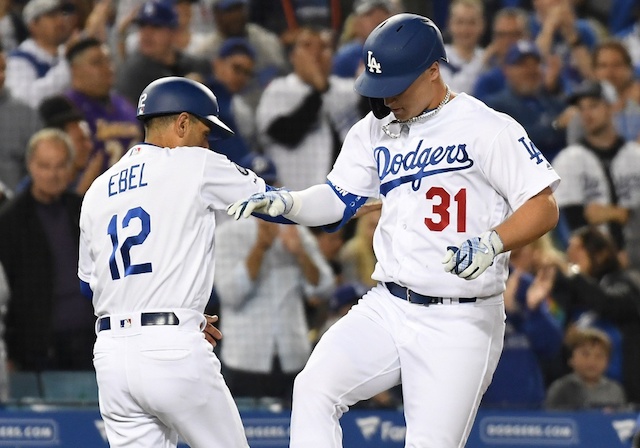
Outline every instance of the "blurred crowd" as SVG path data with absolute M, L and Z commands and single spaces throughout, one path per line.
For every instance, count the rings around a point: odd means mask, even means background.
M 448 61 L 439 67 L 452 91 L 472 95 L 521 122 L 534 143 L 530 150 L 531 159 L 544 155 L 563 179 L 556 193 L 562 215 L 558 228 L 512 255 L 505 295 L 507 330 L 504 353 L 483 403 L 483 407 L 542 409 L 633 409 L 640 404 L 640 4 L 635 0 L 117 0 L 0 0 L 0 333 L 0 401 L 8 400 L 7 371 L 91 370 L 95 320 L 90 303 L 80 295 L 76 276 L 81 198 L 93 181 L 144 136 L 135 112 L 140 93 L 148 83 L 163 76 L 186 76 L 208 85 L 218 98 L 221 119 L 236 132 L 231 139 L 210 141 L 211 148 L 264 177 L 271 185 L 302 189 L 324 181 L 351 126 L 370 111 L 368 102 L 353 91 L 354 78 L 363 70 L 361 46 L 372 29 L 396 12 L 411 12 L 430 16 L 444 32 Z M 371 245 L 379 211 L 358 217 L 337 233 L 263 222 L 254 218 L 238 223 L 218 215 L 216 283 L 207 311 L 220 314 L 224 338 L 218 349 L 230 390 L 236 397 L 273 397 L 288 405 L 294 380 L 321 334 L 347 311 L 375 282 L 370 277 L 377 259 Z M 395 408 L 403 403 L 400 387 L 358 405 Z

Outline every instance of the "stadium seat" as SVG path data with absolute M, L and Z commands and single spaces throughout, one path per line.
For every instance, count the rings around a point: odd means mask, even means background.
M 98 388 L 94 371 L 46 371 L 41 373 L 41 378 L 44 402 L 55 404 L 97 405 L 98 401 Z
M 27 371 L 14 371 L 9 373 L 9 399 L 11 403 L 26 404 L 39 401 L 42 399 L 42 395 L 38 373 Z

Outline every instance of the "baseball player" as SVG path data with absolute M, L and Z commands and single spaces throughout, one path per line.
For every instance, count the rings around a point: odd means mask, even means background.
M 480 402 L 498 362 L 503 342 L 505 315 L 502 296 L 507 275 L 508 252 L 538 238 L 555 226 L 559 213 L 552 192 L 560 178 L 530 140 L 522 126 L 508 116 L 492 110 L 471 96 L 451 92 L 440 76 L 440 61 L 447 60 L 440 32 L 431 20 L 414 14 L 397 14 L 378 26 L 366 40 L 362 54 L 365 70 L 354 83 L 359 94 L 371 98 L 372 111 L 350 130 L 326 184 L 313 186 L 303 191 L 269 191 L 232 204 L 227 211 L 238 219 L 254 211 L 282 216 L 305 225 L 339 227 L 369 198 L 382 199 L 381 217 L 373 241 L 377 262 L 372 278 L 379 281 L 348 314 L 325 333 L 295 381 L 291 427 L 291 448 L 333 448 L 342 446 L 339 418 L 350 406 L 402 382 L 406 425 L 406 447 L 464 447 Z
M 203 312 L 212 290 L 214 274 L 214 210 L 223 210 L 229 202 L 253 193 L 265 191 L 265 182 L 251 171 L 238 167 L 223 156 L 207 149 L 209 134 L 221 137 L 233 133 L 219 118 L 217 99 L 205 86 L 185 78 L 167 77 L 153 82 L 141 93 L 136 114 L 145 123 L 146 141 L 130 148 L 121 159 L 95 181 L 85 195 L 80 216 L 81 235 L 78 273 L 83 291 L 92 298 L 97 318 L 94 361 L 99 389 L 100 408 L 111 447 L 176 447 L 179 434 L 192 448 L 239 448 L 248 446 L 239 413 L 220 372 L 220 363 L 202 332 L 207 325 Z

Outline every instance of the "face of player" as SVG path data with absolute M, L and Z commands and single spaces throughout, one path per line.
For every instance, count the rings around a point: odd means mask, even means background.
M 76 58 L 72 65 L 72 81 L 74 88 L 91 97 L 98 98 L 102 98 L 107 97 L 114 83 L 114 67 L 110 55 L 108 47 L 104 45 L 89 48 Z
M 254 61 L 248 55 L 242 54 L 235 54 L 227 57 L 214 60 L 214 69 L 216 78 L 221 82 L 233 93 L 237 93 L 243 90 L 251 80 L 254 74 Z
M 28 164 L 28 170 L 32 178 L 32 185 L 31 190 L 35 198 L 39 201 L 45 203 L 50 203 L 59 197 L 65 190 L 68 186 L 71 162 L 69 158 L 70 154 L 64 143 L 58 140 L 42 140 L 36 148 Z
M 580 272 L 584 273 L 588 275 L 591 270 L 591 260 L 588 252 L 585 247 L 580 237 L 574 236 L 570 238 L 569 243 L 567 249 L 567 259 L 570 263 L 575 264 L 580 267 Z
M 512 45 L 524 37 L 524 22 L 515 17 L 503 16 L 496 19 L 493 30 L 493 43 L 497 55 L 504 56 Z
M 206 124 L 199 120 L 189 120 L 185 134 L 182 138 L 181 146 L 197 146 L 207 148 L 209 147 L 208 139 L 210 132 L 210 128 Z
M 599 381 L 606 370 L 609 360 L 606 350 L 601 344 L 593 343 L 588 343 L 575 348 L 569 362 L 577 375 L 586 382 L 592 384 Z
M 452 9 L 449 23 L 449 27 L 454 45 L 466 48 L 473 48 L 477 45 L 484 30 L 484 20 L 481 11 L 473 6 L 459 3 Z
M 75 121 L 67 124 L 64 130 L 71 138 L 74 145 L 75 152 L 74 159 L 74 167 L 79 170 L 84 168 L 88 162 L 93 149 L 93 143 L 89 126 L 85 121 Z
M 431 81 L 437 75 L 438 67 L 438 63 L 435 63 L 423 73 L 403 92 L 393 97 L 384 98 L 384 104 L 389 107 L 398 120 L 407 120 L 417 116 L 427 109 L 433 109 L 437 107 L 442 99 L 442 97 L 438 98 L 435 97 L 435 90 Z
M 596 57 L 594 71 L 596 78 L 600 80 L 605 80 L 611 83 L 616 89 L 616 91 L 621 92 L 629 86 L 633 78 L 633 70 L 630 66 L 626 64 L 623 55 L 618 51 L 612 48 L 604 48 L 599 51 Z
M 144 24 L 139 30 L 139 49 L 140 53 L 150 58 L 158 61 L 162 61 L 166 59 L 167 55 L 172 49 L 172 42 L 174 34 L 174 30 L 166 27 L 158 27 Z
M 540 61 L 534 56 L 524 56 L 520 61 L 514 64 L 505 66 L 504 71 L 508 84 L 514 92 L 522 96 L 530 96 L 536 94 L 541 87 L 543 79 Z
M 603 99 L 586 97 L 579 100 L 578 106 L 584 127 L 587 135 L 598 135 L 610 129 L 613 125 L 611 108 Z

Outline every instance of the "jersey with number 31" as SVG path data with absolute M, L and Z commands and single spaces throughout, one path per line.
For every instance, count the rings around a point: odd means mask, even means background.
M 148 144 L 139 144 L 130 149 L 116 164 L 96 179 L 84 197 L 80 220 L 81 231 L 78 275 L 80 279 L 90 284 L 93 294 L 93 304 L 97 316 L 135 311 L 174 308 L 182 308 L 203 311 L 211 295 L 214 273 L 214 235 L 215 225 L 214 210 L 224 210 L 228 204 L 257 192 L 265 192 L 265 182 L 251 171 L 238 167 L 223 156 L 207 149 L 196 147 L 163 148 Z
M 499 224 L 526 201 L 549 186 L 554 190 L 559 181 L 559 176 L 528 137 L 523 127 L 510 117 L 489 108 L 483 103 L 465 94 L 459 94 L 433 117 L 404 126 L 392 125 L 390 130 L 401 135 L 393 139 L 382 131 L 381 126 L 392 121 L 393 115 L 378 121 L 371 112 L 351 129 L 328 179 L 335 185 L 348 192 L 365 197 L 380 197 L 383 204 L 381 217 L 374 235 L 374 249 L 378 263 L 372 276 L 377 281 L 398 283 L 422 294 L 445 297 L 483 297 L 496 295 L 503 291 L 507 273 L 508 254 L 499 255 L 483 275 L 470 281 L 446 273 L 441 263 L 448 246 L 459 246 L 465 239 L 475 237 Z

